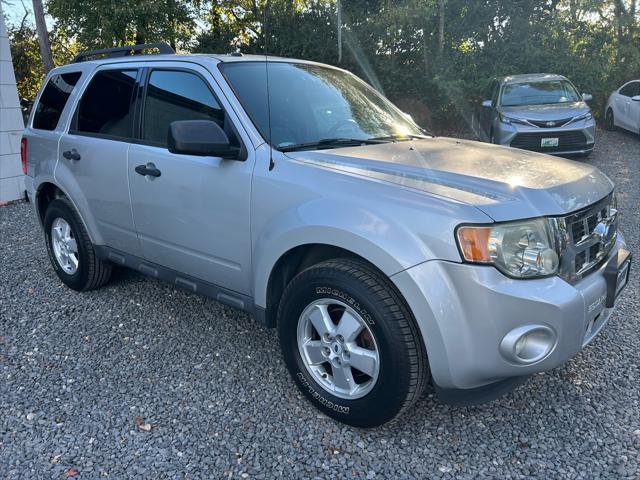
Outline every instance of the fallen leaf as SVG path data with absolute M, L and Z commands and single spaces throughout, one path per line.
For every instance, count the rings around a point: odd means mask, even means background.
M 138 429 L 149 432 L 152 428 L 152 426 L 150 423 L 146 423 L 143 417 L 137 416 L 134 418 L 134 422 Z
M 72 467 L 66 472 L 65 477 L 65 478 L 69 478 L 74 477 L 78 475 L 78 470 Z

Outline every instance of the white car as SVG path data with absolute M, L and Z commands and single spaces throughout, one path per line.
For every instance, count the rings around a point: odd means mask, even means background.
M 616 126 L 636 133 L 640 133 L 640 80 L 632 80 L 621 87 L 610 95 L 605 112 L 606 129 L 613 130 Z

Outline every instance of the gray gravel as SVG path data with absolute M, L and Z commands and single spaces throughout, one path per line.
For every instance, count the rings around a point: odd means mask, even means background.
M 0 478 L 63 478 L 77 474 L 78 478 L 269 478 L 273 477 L 396 478 L 432 477 L 555 478 L 640 478 L 640 353 L 638 268 L 610 323 L 592 345 L 562 368 L 536 376 L 510 395 L 482 407 L 454 408 L 438 403 L 429 391 L 397 425 L 366 431 L 343 426 L 319 414 L 297 391 L 282 363 L 276 333 L 261 328 L 252 318 L 216 303 L 125 270 L 107 288 L 81 295 L 64 287 L 54 274 L 46 255 L 42 234 L 28 204 L 20 203 L 0 208 Z M 620 132 L 600 133 L 597 151 L 587 161 L 600 167 L 618 184 L 622 226 L 636 259 L 640 262 L 640 138 Z

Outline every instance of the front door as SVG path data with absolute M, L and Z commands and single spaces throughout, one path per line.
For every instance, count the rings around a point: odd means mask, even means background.
M 615 113 L 619 115 L 615 122 L 621 127 L 630 130 L 635 130 L 635 122 L 633 118 L 634 106 L 635 101 L 631 100 L 633 96 L 638 94 L 640 82 L 630 82 L 621 89 L 616 99 L 618 108 L 617 108 Z
M 62 136 L 59 145 L 59 158 L 55 176 L 66 177 L 62 181 L 72 193 L 77 188 L 86 201 L 102 241 L 110 247 L 135 255 L 141 255 L 140 246 L 136 235 L 131 212 L 127 171 L 127 157 L 133 133 L 136 81 L 139 70 L 134 68 L 119 68 L 107 67 L 97 71 L 89 82 L 77 105 L 68 133 Z
M 253 156 L 250 148 L 246 161 L 226 160 L 221 158 L 171 154 L 167 148 L 167 132 L 172 121 L 205 119 L 215 121 L 222 126 L 233 141 L 241 142 L 238 131 L 213 90 L 214 81 L 205 69 L 195 65 L 188 68 L 166 66 L 150 68 L 147 75 L 140 131 L 140 143 L 131 145 L 128 158 L 128 171 L 134 220 L 144 256 L 148 261 L 244 294 L 248 294 L 251 262 L 250 223 L 250 196 Z M 140 165 L 156 169 L 159 176 L 144 175 L 135 170 Z

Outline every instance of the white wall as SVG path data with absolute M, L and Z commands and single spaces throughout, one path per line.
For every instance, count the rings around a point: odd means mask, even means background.
M 9 41 L 2 13 L 2 2 L 0 2 L 0 202 L 15 200 L 23 197 L 24 183 L 20 159 L 20 142 L 22 131 L 24 127 L 18 96 L 9 45 Z

